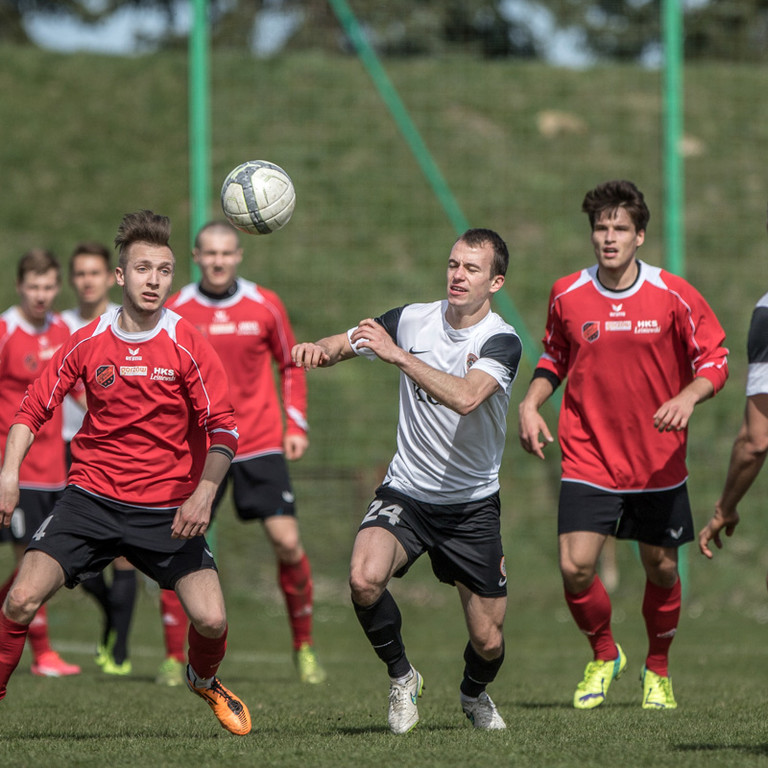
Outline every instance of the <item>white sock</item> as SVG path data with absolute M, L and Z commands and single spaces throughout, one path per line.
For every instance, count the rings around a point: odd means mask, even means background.
M 200 678 L 189 663 L 187 666 L 187 677 L 194 687 L 199 688 L 211 688 L 214 677 L 206 678 Z

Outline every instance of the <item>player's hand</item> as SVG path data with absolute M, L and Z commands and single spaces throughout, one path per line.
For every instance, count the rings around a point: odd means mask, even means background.
M 171 536 L 175 539 L 189 539 L 203 535 L 207 532 L 209 526 L 212 506 L 213 496 L 205 492 L 199 487 L 177 510 L 172 523 Z
M 526 407 L 522 402 L 519 409 L 519 436 L 520 444 L 526 452 L 533 454 L 544 460 L 543 448 L 555 441 L 545 421 L 538 410 Z M 541 434 L 545 440 L 539 439 Z
M 723 544 L 720 538 L 720 533 L 724 528 L 726 536 L 732 536 L 736 527 L 740 520 L 738 513 L 735 509 L 730 512 L 724 512 L 720 506 L 716 504 L 716 510 L 714 515 L 703 529 L 699 532 L 699 546 L 700 550 L 707 558 L 712 559 L 713 553 L 708 545 L 710 541 L 713 541 L 718 549 L 722 549 Z
M 308 437 L 304 434 L 294 433 L 284 435 L 283 443 L 283 447 L 285 458 L 291 461 L 300 459 L 304 454 L 308 447 L 309 443 Z
M 4 472 L 0 472 L 0 527 L 9 527 L 11 522 L 11 518 L 18 505 L 19 495 L 19 485 L 18 476 L 10 476 Z
M 659 432 L 672 431 L 682 431 L 687 427 L 690 417 L 698 400 L 687 393 L 682 392 L 661 405 L 653 416 L 654 426 Z
M 350 336 L 350 343 L 370 349 L 384 362 L 395 364 L 403 358 L 404 352 L 395 342 L 383 326 L 371 318 L 366 318 L 360 322 Z
M 292 348 L 291 357 L 294 365 L 298 367 L 302 367 L 307 371 L 319 367 L 323 367 L 329 363 L 330 357 L 327 351 L 316 343 L 305 342 L 297 344 Z

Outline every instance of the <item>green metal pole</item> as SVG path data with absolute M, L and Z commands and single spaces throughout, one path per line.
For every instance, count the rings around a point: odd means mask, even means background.
M 662 0 L 662 22 L 665 59 L 663 74 L 664 128 L 663 155 L 665 194 L 665 248 L 667 269 L 682 276 L 685 272 L 684 217 L 684 174 L 681 147 L 683 116 L 683 19 L 681 0 Z
M 210 147 L 209 94 L 209 72 L 208 51 L 209 45 L 208 0 L 193 0 L 194 18 L 189 40 L 189 148 L 190 178 L 190 243 L 194 242 L 194 237 L 201 226 L 207 221 L 209 214 L 209 190 L 210 176 L 209 169 Z M 198 279 L 200 275 L 193 261 L 189 267 L 193 279 Z

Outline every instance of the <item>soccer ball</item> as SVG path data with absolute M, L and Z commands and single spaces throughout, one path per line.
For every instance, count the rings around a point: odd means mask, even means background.
M 262 160 L 255 160 L 243 163 L 232 170 L 225 179 L 221 191 L 221 204 L 225 216 L 238 229 L 249 234 L 269 234 L 284 227 L 291 218 L 295 205 L 295 192 L 293 184 L 287 173 L 278 165 Z

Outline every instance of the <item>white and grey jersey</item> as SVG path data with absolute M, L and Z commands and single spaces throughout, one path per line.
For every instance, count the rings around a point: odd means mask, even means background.
M 747 397 L 759 394 L 768 394 L 768 293 L 765 293 L 757 303 L 753 311 L 748 336 L 747 348 L 748 356 L 748 374 L 746 392 Z
M 507 413 L 511 388 L 517 373 L 523 346 L 514 328 L 492 312 L 472 327 L 456 330 L 444 319 L 448 303 L 444 300 L 425 304 L 413 304 L 393 309 L 376 319 L 399 346 L 438 370 L 463 378 L 470 368 L 483 371 L 498 381 L 499 389 L 471 413 L 464 416 L 439 403 L 401 372 L 397 449 L 383 483 L 417 500 L 437 504 L 464 503 L 488 497 L 499 489 L 498 475 L 505 441 Z M 368 349 L 353 346 L 355 353 L 376 360 L 376 355 Z

